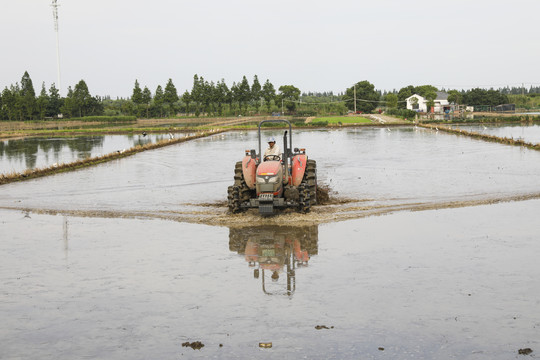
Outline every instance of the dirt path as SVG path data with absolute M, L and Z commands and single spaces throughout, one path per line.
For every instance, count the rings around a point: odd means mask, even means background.
M 371 120 L 376 123 L 385 124 L 402 124 L 407 123 L 403 120 L 398 118 L 383 114 L 366 114 L 365 117 L 370 119 Z

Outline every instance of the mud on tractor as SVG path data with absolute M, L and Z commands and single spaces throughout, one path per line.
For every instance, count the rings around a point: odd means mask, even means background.
M 312 205 L 316 204 L 317 183 L 316 164 L 315 160 L 308 159 L 305 149 L 292 148 L 292 126 L 288 120 L 262 120 L 258 126 L 258 154 L 254 149 L 247 150 L 243 160 L 236 163 L 234 173 L 234 185 L 228 187 L 228 206 L 231 211 L 236 213 L 249 208 L 258 208 L 261 215 L 274 215 L 274 209 L 293 208 L 300 212 L 308 212 Z M 283 139 L 283 151 L 280 156 L 271 155 L 261 159 L 263 153 L 261 147 L 261 125 L 268 122 L 288 124 L 289 130 L 284 132 Z

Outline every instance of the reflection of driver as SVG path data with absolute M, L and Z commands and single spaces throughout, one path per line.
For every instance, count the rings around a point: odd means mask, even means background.
M 281 155 L 279 146 L 277 145 L 276 144 L 274 137 L 270 137 L 269 139 L 268 137 L 268 142 L 269 146 L 265 151 L 263 159 L 267 157 L 268 156 L 272 156 L 270 157 L 276 156 L 280 158 L 281 158 Z M 272 160 L 276 160 L 274 159 L 269 159 Z

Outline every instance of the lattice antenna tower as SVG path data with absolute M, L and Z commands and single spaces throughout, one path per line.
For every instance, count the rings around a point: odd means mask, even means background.
M 58 27 L 58 6 L 57 0 L 52 0 L 52 4 L 51 5 L 53 9 L 53 14 L 54 22 L 56 37 L 56 42 L 57 64 L 57 82 L 58 80 L 57 88 L 60 93 L 61 87 L 60 66 L 59 44 Z

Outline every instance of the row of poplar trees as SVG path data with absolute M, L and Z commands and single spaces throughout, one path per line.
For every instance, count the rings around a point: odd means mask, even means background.
M 256 74 L 251 85 L 250 85 L 245 75 L 240 82 L 234 84 L 229 88 L 223 79 L 216 83 L 207 81 L 202 77 L 194 74 L 192 90 L 179 95 L 176 88 L 171 79 L 169 79 L 164 89 L 159 84 L 153 95 L 146 85 L 142 90 L 139 83 L 135 80 L 131 101 L 134 107 L 130 110 L 139 116 L 170 116 L 178 112 L 189 114 L 194 114 L 198 116 L 202 114 L 220 116 L 246 113 L 249 106 L 258 114 L 263 106 L 270 113 L 272 105 L 276 103 L 276 91 L 272 83 L 268 79 L 262 86 Z M 285 96 L 284 92 L 288 86 L 281 86 L 279 96 Z M 155 114 L 156 110 L 160 113 Z M 300 92 L 299 89 L 297 99 Z
M 0 120 L 34 120 L 39 119 L 54 118 L 61 114 L 65 117 L 79 117 L 97 115 L 102 115 L 104 110 L 101 98 L 96 96 L 91 96 L 87 84 L 81 79 L 73 88 L 69 87 L 66 98 L 61 97 L 54 83 L 50 87 L 47 91 L 43 82 L 39 95 L 36 95 L 33 84 L 28 72 L 25 72 L 20 82 L 8 87 L 6 86 L 0 94 Z

